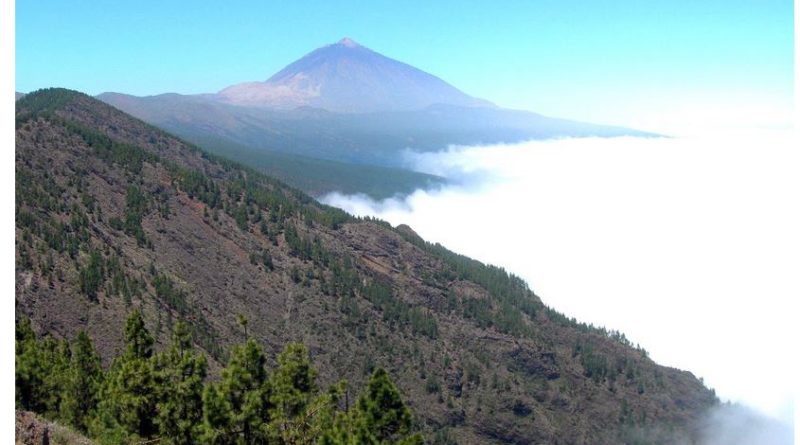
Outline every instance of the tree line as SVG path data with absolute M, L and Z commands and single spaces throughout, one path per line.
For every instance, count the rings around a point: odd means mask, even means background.
M 298 343 L 289 343 L 279 355 L 275 369 L 267 368 L 267 357 L 258 342 L 251 338 L 233 347 L 227 364 L 216 381 L 209 381 L 207 357 L 194 348 L 189 328 L 182 322 L 175 323 L 171 344 L 162 351 L 154 351 L 154 339 L 147 330 L 141 313 L 137 310 L 130 315 L 124 328 L 125 348 L 105 370 L 90 337 L 81 331 L 72 343 L 35 335 L 29 319 L 22 319 L 16 324 L 15 365 L 16 404 L 18 409 L 29 410 L 69 425 L 103 444 L 131 444 L 152 443 L 182 445 L 195 444 L 220 445 L 269 444 L 281 445 L 298 444 L 341 445 L 371 444 L 378 445 L 415 445 L 424 443 L 421 434 L 414 431 L 411 412 L 403 402 L 400 393 L 385 370 L 377 369 L 371 376 L 361 394 L 351 406 L 344 380 L 324 390 L 317 385 L 317 375 L 305 347 Z

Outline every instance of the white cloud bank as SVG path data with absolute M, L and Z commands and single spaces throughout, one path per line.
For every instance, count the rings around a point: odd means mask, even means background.
M 800 174 L 797 147 L 786 133 L 762 133 L 712 138 L 583 138 L 478 147 L 459 147 L 437 154 L 409 154 L 409 161 L 419 170 L 446 176 L 458 184 L 431 191 L 420 190 L 407 197 L 376 202 L 361 196 L 328 195 L 321 200 L 355 214 L 375 216 L 395 224 L 407 223 L 424 238 L 483 261 L 503 266 L 524 278 L 545 303 L 581 320 L 620 330 L 647 349 L 658 363 L 690 370 L 703 378 L 722 398 L 745 403 L 790 423 L 797 376 L 798 300 L 800 293 Z

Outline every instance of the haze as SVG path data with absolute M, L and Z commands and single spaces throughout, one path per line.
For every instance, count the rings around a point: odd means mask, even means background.
M 221 8 L 218 2 L 197 1 L 188 6 L 180 2 L 119 2 L 91 5 L 60 0 L 30 0 L 16 4 L 16 91 L 27 92 L 50 86 L 70 87 L 93 95 L 112 90 L 136 95 L 214 92 L 240 81 L 262 80 L 315 47 L 348 36 L 362 44 L 438 76 L 467 93 L 506 107 L 532 110 L 547 115 L 598 123 L 626 125 L 642 130 L 659 130 L 664 126 L 655 110 L 696 111 L 701 103 L 703 111 L 762 108 L 791 109 L 793 52 L 792 1 L 783 0 L 727 0 L 642 2 L 628 0 L 589 2 L 515 2 L 502 8 L 490 2 L 371 2 L 306 0 L 297 2 L 247 1 Z

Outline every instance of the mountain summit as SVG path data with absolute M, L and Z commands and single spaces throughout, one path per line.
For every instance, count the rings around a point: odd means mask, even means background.
M 216 96 L 220 101 L 236 105 L 283 109 L 307 106 L 339 112 L 364 112 L 417 110 L 436 104 L 476 107 L 493 107 L 490 102 L 469 96 L 437 77 L 406 64 L 384 56 L 346 37 L 336 43 L 319 48 L 287 66 L 264 82 L 248 82 L 234 85 L 221 90 Z
M 360 45 L 356 42 L 348 37 L 345 37 L 339 41 L 338 44 L 341 45 L 348 47 L 354 48 L 355 47 L 360 47 Z

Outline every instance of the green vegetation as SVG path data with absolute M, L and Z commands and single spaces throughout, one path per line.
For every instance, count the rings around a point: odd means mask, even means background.
M 158 275 L 153 279 L 152 283 L 155 289 L 156 295 L 160 300 L 179 313 L 185 313 L 189 310 L 189 306 L 187 303 L 185 293 L 176 287 L 171 279 L 165 275 Z
M 72 349 L 71 361 L 63 376 L 63 393 L 59 413 L 61 418 L 81 431 L 86 431 L 88 427 L 89 414 L 94 406 L 98 404 L 98 395 L 103 376 L 100 358 L 93 346 L 91 340 L 85 332 L 80 332 L 77 337 Z
M 379 282 L 373 278 L 368 280 L 361 279 L 354 260 L 348 255 L 340 253 L 336 254 L 325 249 L 318 237 L 312 241 L 302 235 L 295 225 L 288 223 L 284 226 L 284 237 L 291 253 L 302 260 L 312 262 L 322 269 L 330 272 L 321 276 L 320 288 L 324 294 L 340 297 L 340 310 L 348 316 L 348 325 L 357 326 L 362 316 L 354 299 L 357 296 L 365 297 L 382 315 L 384 320 L 396 327 L 408 327 L 413 334 L 421 334 L 433 339 L 438 337 L 438 324 L 432 311 L 409 304 L 396 297 L 389 285 Z M 291 276 L 297 284 L 302 281 L 299 269 L 293 267 Z
M 382 199 L 409 194 L 420 188 L 431 188 L 445 183 L 444 178 L 398 168 L 385 167 L 360 163 L 351 163 L 320 159 L 271 150 L 239 145 L 227 140 L 210 136 L 201 136 L 188 132 L 177 131 L 177 133 L 213 154 L 221 156 L 251 167 L 260 172 L 276 178 L 313 196 L 319 196 L 328 192 L 336 191 L 346 194 L 362 193 L 375 199 Z
M 198 345 L 218 360 L 224 359 L 225 354 L 220 346 L 216 331 L 210 324 L 200 310 L 190 304 L 187 299 L 187 293 L 183 290 L 167 275 L 157 273 L 153 268 L 151 285 L 154 289 L 157 300 L 165 311 L 169 314 L 177 314 L 180 319 L 192 320 L 192 323 L 183 327 Z
M 360 293 L 376 307 L 382 312 L 384 320 L 392 324 L 397 324 L 401 326 L 409 325 L 413 334 L 423 334 L 430 338 L 435 339 L 438 335 L 438 327 L 436 319 L 430 312 L 419 307 L 415 307 L 399 299 L 394 296 L 390 286 L 374 281 L 360 287 Z
M 495 304 L 487 300 L 465 299 L 459 303 L 455 295 L 450 293 L 449 310 L 459 310 L 464 317 L 474 320 L 480 327 L 494 327 L 502 332 L 517 335 L 530 336 L 534 332 L 531 321 L 535 319 L 537 313 L 543 306 L 520 277 L 508 273 L 502 268 L 485 264 L 465 256 L 452 252 L 437 243 L 429 243 L 402 230 L 394 230 L 412 243 L 443 261 L 446 266 L 433 277 L 429 277 L 429 283 L 434 286 L 459 280 L 471 281 L 483 287 L 489 294 Z M 380 224 L 386 223 L 371 220 Z
M 394 230 L 408 241 L 443 261 L 446 267 L 437 273 L 429 283 L 435 286 L 459 280 L 471 281 L 478 284 L 488 292 L 495 304 L 487 300 L 466 298 L 461 300 L 452 291 L 448 291 L 448 309 L 453 310 L 458 309 L 465 318 L 472 319 L 481 327 L 494 327 L 500 331 L 515 335 L 532 336 L 534 332 L 533 322 L 541 311 L 549 320 L 566 327 L 573 328 L 583 333 L 593 333 L 612 340 L 626 347 L 636 348 L 644 357 L 648 353 L 638 345 L 634 346 L 623 333 L 577 321 L 541 303 L 522 278 L 509 273 L 502 268 L 492 265 L 487 265 L 466 256 L 452 252 L 440 244 L 427 242 L 405 230 L 394 229 L 386 222 L 371 218 L 364 219 Z
M 342 210 L 317 203 L 307 195 L 257 171 L 224 158 L 209 154 L 189 143 L 185 143 L 190 151 L 198 153 L 201 157 L 229 172 L 236 170 L 238 174 L 228 181 L 222 181 L 210 178 L 205 172 L 180 166 L 136 145 L 115 141 L 105 134 L 82 124 L 59 117 L 56 112 L 71 101 L 80 98 L 92 99 L 79 92 L 59 88 L 41 90 L 28 94 L 16 103 L 18 128 L 35 119 L 44 118 L 64 126 L 71 133 L 79 137 L 92 149 L 97 157 L 110 164 L 119 165 L 131 174 L 139 174 L 145 162 L 164 165 L 173 175 L 173 180 L 191 197 L 196 198 L 215 209 L 224 209 L 234 218 L 243 206 L 247 210 L 248 222 L 259 222 L 256 210 L 265 211 L 270 209 L 276 212 L 279 221 L 298 216 L 306 221 L 334 228 L 353 218 Z M 146 197 L 140 195 L 147 192 L 132 186 L 128 191 L 126 211 L 121 227 L 127 233 L 142 242 L 140 230 L 141 218 L 148 208 Z M 54 184 L 45 184 L 45 193 L 39 193 L 40 184 L 29 184 L 26 197 L 44 205 L 45 210 L 58 206 L 60 202 L 58 186 Z M 150 125 L 154 134 L 166 136 L 164 132 Z M 227 190 L 227 199 L 223 199 L 221 184 Z M 244 222 L 242 216 L 236 220 Z M 152 137 L 154 144 L 158 140 Z
M 203 407 L 202 396 L 207 368 L 207 362 L 205 357 L 193 350 L 190 332 L 184 323 L 178 322 L 174 329 L 172 346 L 158 357 L 158 362 L 155 367 L 159 371 L 156 378 L 162 389 L 157 406 L 158 415 L 155 420 L 158 429 L 165 438 L 165 442 L 177 445 L 191 445 L 202 432 Z
M 70 357 L 68 345 L 64 342 L 48 337 L 38 340 L 28 319 L 24 319 L 17 323 L 15 333 L 15 356 L 16 402 L 17 406 L 49 416 L 57 416 L 60 410 L 63 379 L 63 371 L 67 368 Z
M 156 162 L 157 156 L 141 149 L 134 145 L 115 141 L 106 135 L 79 124 L 72 122 L 63 122 L 66 128 L 72 133 L 82 138 L 87 145 L 92 148 L 95 155 L 106 162 L 114 163 L 123 167 L 127 171 L 132 174 L 140 174 L 144 162 Z M 51 115 L 50 119 L 57 119 Z
M 45 88 L 26 95 L 16 102 L 17 109 L 24 109 L 24 112 L 17 114 L 16 119 L 17 127 L 36 116 L 48 116 L 68 103 L 83 94 L 76 91 L 60 88 Z
M 141 225 L 143 217 L 148 208 L 148 200 L 139 188 L 135 186 L 130 186 L 127 191 L 126 198 L 126 207 L 124 216 L 123 227 L 125 233 L 134 237 L 140 246 L 147 245 L 147 239 Z
M 78 93 L 73 101 L 18 121 L 16 169 L 16 245 L 17 315 L 30 314 L 36 327 L 74 333 L 89 320 L 98 334 L 125 323 L 125 313 L 138 306 L 144 314 L 131 322 L 124 351 L 114 336 L 95 337 L 103 366 L 85 333 L 69 344 L 47 337 L 37 338 L 23 320 L 17 328 L 17 404 L 81 431 L 103 443 L 344 443 L 417 442 L 409 417 L 396 407 L 399 397 L 385 375 L 375 375 L 370 388 L 366 381 L 379 365 L 387 366 L 408 388 L 433 443 L 569 443 L 602 436 L 602 443 L 623 443 L 610 438 L 624 428 L 646 429 L 664 422 L 670 428 L 685 429 L 687 419 L 715 402 L 691 375 L 657 367 L 643 352 L 637 354 L 623 334 L 579 323 L 543 305 L 519 278 L 423 241 L 406 227 L 394 229 L 382 221 L 353 218 L 259 173 L 204 153 Z M 285 338 L 304 338 L 327 367 L 319 381 L 302 346 L 292 344 L 281 358 L 274 357 Z M 351 390 L 326 378 L 342 376 L 363 383 L 369 403 L 360 403 Z M 236 330 L 227 309 L 260 318 Z
M 80 270 L 79 281 L 81 290 L 91 301 L 97 301 L 97 291 L 101 285 L 105 277 L 103 265 L 103 259 L 100 253 L 96 251 L 90 251 L 88 264 Z
M 234 348 L 218 382 L 207 382 L 207 359 L 193 347 L 190 332 L 184 323 L 175 324 L 172 342 L 164 351 L 155 352 L 154 342 L 139 311 L 133 311 L 125 326 L 126 350 L 104 371 L 90 338 L 81 331 L 72 346 L 49 337 L 37 338 L 27 318 L 19 321 L 16 328 L 16 406 L 68 424 L 103 444 L 161 443 L 177 445 L 202 444 L 234 444 L 415 445 L 424 443 L 421 434 L 414 431 L 412 415 L 385 370 L 376 369 L 354 407 L 343 405 L 348 390 L 343 380 L 322 392 L 316 383 L 317 374 L 303 344 L 289 343 L 277 359 L 277 367 L 271 370 L 266 367 L 267 359 L 261 346 L 252 337 Z

